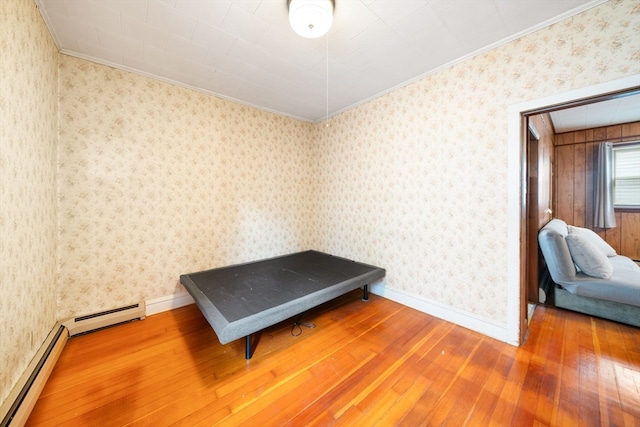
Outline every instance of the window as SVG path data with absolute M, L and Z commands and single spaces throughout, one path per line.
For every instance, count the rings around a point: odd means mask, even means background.
M 627 208 L 640 209 L 640 142 L 629 144 L 623 144 L 613 147 L 613 170 L 614 192 L 614 204 L 616 208 Z

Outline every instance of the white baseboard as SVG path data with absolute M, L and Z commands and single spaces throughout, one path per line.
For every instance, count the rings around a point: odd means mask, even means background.
M 499 340 L 505 342 L 512 344 L 507 339 L 507 333 L 506 326 L 497 325 L 474 315 L 427 299 L 421 296 L 394 289 L 387 287 L 383 281 L 370 286 L 370 291 L 374 294 L 378 295 L 428 314 Z
M 428 314 L 499 340 L 513 344 L 507 340 L 507 333 L 506 326 L 497 325 L 474 315 L 460 310 L 431 301 L 421 296 L 390 288 L 383 281 L 371 285 L 370 288 L 371 293 L 378 295 Z M 151 315 L 192 304 L 195 302 L 189 294 L 183 293 L 157 298 L 146 302 L 147 315 Z
M 146 301 L 146 314 L 151 315 L 156 314 L 195 303 L 192 297 L 187 293 L 181 293 L 158 298 Z

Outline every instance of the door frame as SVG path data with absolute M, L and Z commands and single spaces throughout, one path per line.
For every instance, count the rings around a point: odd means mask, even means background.
M 514 345 L 523 344 L 527 334 L 526 309 L 526 250 L 527 244 L 526 229 L 527 195 L 526 172 L 527 159 L 526 154 L 527 116 L 546 111 L 565 108 L 583 102 L 588 104 L 590 99 L 640 88 L 640 73 L 631 76 L 546 97 L 511 105 L 508 110 L 508 177 L 507 248 L 507 342 Z

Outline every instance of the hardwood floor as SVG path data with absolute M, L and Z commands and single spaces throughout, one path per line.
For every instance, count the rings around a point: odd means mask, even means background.
M 245 361 L 243 340 L 220 346 L 215 334 L 194 304 L 137 321 L 70 339 L 29 419 L 28 425 L 103 426 L 148 425 L 221 426 L 317 426 L 336 425 L 359 426 L 429 425 L 474 426 L 640 426 L 640 329 L 553 308 L 539 307 L 533 317 L 527 342 L 519 349 L 374 295 L 366 303 L 356 291 L 307 313 L 302 320 L 316 324 L 295 337 L 291 335 L 292 321 L 263 331 L 251 361 Z

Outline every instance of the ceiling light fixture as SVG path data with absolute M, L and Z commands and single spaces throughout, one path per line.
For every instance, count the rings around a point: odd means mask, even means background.
M 317 38 L 327 33 L 331 27 L 333 22 L 334 0 L 288 0 L 289 18 L 290 25 L 297 34 L 306 38 Z

